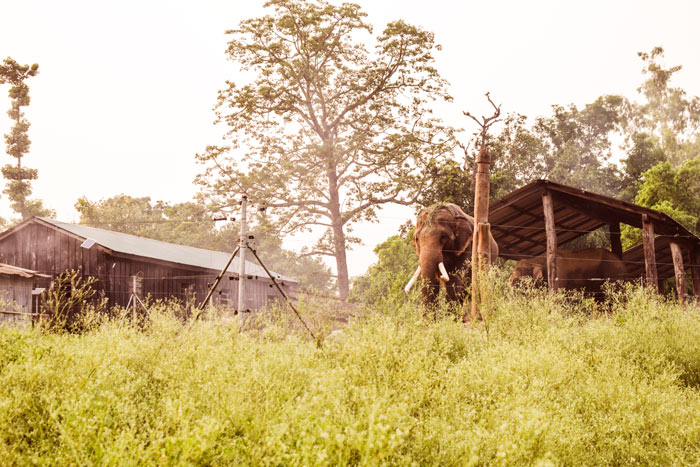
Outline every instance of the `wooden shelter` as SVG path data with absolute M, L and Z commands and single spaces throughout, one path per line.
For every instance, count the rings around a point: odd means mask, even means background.
M 204 299 L 210 285 L 227 262 L 231 254 L 169 243 L 118 232 L 61 222 L 51 219 L 34 217 L 0 234 L 0 261 L 13 265 L 38 271 L 46 275 L 37 281 L 39 287 L 48 287 L 53 277 L 68 270 L 79 270 L 86 276 L 98 278 L 97 290 L 109 299 L 110 304 L 126 306 L 134 294 L 142 300 L 149 295 L 153 299 L 177 298 L 184 301 L 193 300 L 197 303 Z M 282 297 L 262 268 L 256 264 L 246 261 L 246 309 L 253 310 Z M 238 302 L 239 257 L 233 260 L 212 299 L 213 303 L 234 307 Z M 272 273 L 288 295 L 295 292 L 299 284 L 292 278 Z
M 26 269 L 14 266 L 8 264 L 0 263 L 0 322 L 31 322 L 31 318 L 37 314 L 36 306 L 37 304 L 36 290 L 35 286 L 38 279 L 49 277 L 36 271 Z
M 691 270 L 694 295 L 700 296 L 700 239 L 664 213 L 612 198 L 545 180 L 537 180 L 507 195 L 491 205 L 489 215 L 492 233 L 499 245 L 501 257 L 515 260 L 547 254 L 549 288 L 557 288 L 556 247 L 603 227 L 607 227 L 612 251 L 620 256 L 627 265 L 632 278 L 642 278 L 648 285 L 657 289 L 659 280 L 675 276 L 680 300 L 684 300 L 686 292 L 685 277 L 686 266 Z M 621 223 L 642 229 L 643 243 L 623 252 L 620 237 Z

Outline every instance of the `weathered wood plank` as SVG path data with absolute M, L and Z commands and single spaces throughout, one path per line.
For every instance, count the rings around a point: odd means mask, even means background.
M 646 280 L 646 284 L 658 292 L 658 276 L 656 262 L 654 238 L 654 225 L 646 214 L 642 214 L 642 234 L 643 238 L 645 262 Z
M 678 243 L 672 242 L 671 241 L 670 246 L 674 267 L 677 291 L 679 303 L 685 304 L 687 295 L 687 288 L 683 260 L 682 251 Z
M 546 254 L 547 260 L 547 276 L 549 290 L 556 290 L 559 286 L 558 282 L 557 259 L 557 240 L 555 226 L 554 210 L 552 196 L 547 190 L 542 195 L 543 210 L 545 221 L 545 228 L 547 248 Z

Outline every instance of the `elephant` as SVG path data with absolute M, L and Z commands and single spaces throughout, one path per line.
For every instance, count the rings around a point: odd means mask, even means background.
M 569 290 L 582 289 L 587 293 L 600 297 L 603 283 L 607 280 L 613 281 L 624 280 L 628 277 L 628 272 L 624 263 L 619 256 L 603 248 L 590 248 L 578 250 L 557 249 L 557 260 L 558 282 L 561 288 Z M 510 277 L 510 284 L 515 285 L 524 277 L 530 277 L 535 281 L 547 281 L 546 255 L 542 255 L 532 258 L 522 259 L 516 264 L 513 272 Z
M 460 207 L 452 203 L 437 203 L 420 211 L 418 216 L 413 241 L 419 260 L 419 265 L 413 276 L 405 288 L 407 292 L 421 275 L 424 280 L 422 291 L 423 304 L 428 305 L 433 304 L 438 294 L 440 285 L 445 288 L 447 299 L 451 301 L 458 301 L 462 299 L 464 292 L 464 287 L 461 280 L 456 274 L 464 265 L 466 260 L 471 257 L 471 248 L 468 248 L 472 242 L 474 227 L 474 218 L 464 213 Z M 498 256 L 498 246 L 492 234 L 489 239 L 490 254 L 493 259 Z

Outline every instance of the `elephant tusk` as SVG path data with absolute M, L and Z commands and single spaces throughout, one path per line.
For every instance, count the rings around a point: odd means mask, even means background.
M 407 284 L 404 289 L 406 293 L 408 293 L 418 278 L 419 277 L 421 268 L 418 266 L 414 274 Z
M 449 277 L 444 265 L 442 261 L 438 264 L 438 268 L 441 274 L 441 279 L 445 281 L 445 282 L 449 282 Z

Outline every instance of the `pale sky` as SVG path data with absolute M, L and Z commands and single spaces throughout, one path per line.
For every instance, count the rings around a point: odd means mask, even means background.
M 121 193 L 177 203 L 191 200 L 197 189 L 192 180 L 201 169 L 193 157 L 208 144 L 218 144 L 223 130 L 213 126 L 215 98 L 225 79 L 242 80 L 239 68 L 225 59 L 226 29 L 235 28 L 241 20 L 261 15 L 263 2 L 247 1 L 54 1 L 24 0 L 3 3 L 0 13 L 0 60 L 10 56 L 22 64 L 39 63 L 40 74 L 28 81 L 32 103 L 26 110 L 32 147 L 22 164 L 39 170 L 39 179 L 33 182 L 34 195 L 55 211 L 59 220 L 73 222 L 79 219 L 73 205 L 81 195 L 96 201 Z M 483 94 L 488 91 L 505 112 L 519 112 L 532 117 L 549 113 L 551 104 L 586 104 L 603 94 L 621 94 L 634 99 L 642 77 L 637 51 L 648 51 L 658 44 L 666 49 L 666 65 L 684 65 L 672 84 L 683 88 L 691 95 L 700 95 L 700 1 L 478 1 L 405 0 L 399 1 L 360 1 L 378 34 L 389 20 L 401 19 L 434 32 L 443 50 L 437 54 L 437 69 L 450 82 L 455 104 L 443 110 L 447 123 L 474 130 L 460 112 L 488 113 Z M 376 259 L 371 249 L 392 234 L 413 212 L 407 208 L 388 207 L 382 211 L 380 224 L 358 226 L 354 232 L 366 242 L 349 255 L 350 276 L 361 274 Z M 9 132 L 7 85 L 0 87 L 0 134 Z M 295 237 L 286 243 L 292 250 L 314 242 L 309 237 Z M 0 216 L 12 216 L 5 195 L 0 200 Z M 15 163 L 3 150 L 2 164 Z

